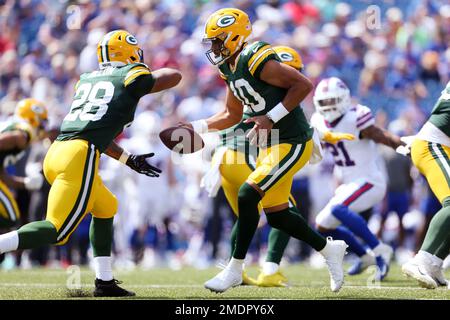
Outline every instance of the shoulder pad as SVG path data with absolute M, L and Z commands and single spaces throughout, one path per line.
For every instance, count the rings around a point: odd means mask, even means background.
M 246 57 L 248 69 L 253 76 L 258 67 L 268 56 L 273 55 L 275 59 L 279 60 L 278 56 L 271 46 L 271 45 L 267 43 L 262 41 L 258 41 L 247 46 L 244 53 Z
M 151 72 L 147 65 L 143 63 L 134 63 L 136 64 L 132 64 L 127 68 L 127 72 L 125 75 L 124 80 L 123 82 L 125 87 L 126 87 L 139 77 L 145 75 L 149 75 L 152 73 Z
M 358 129 L 362 130 L 368 127 L 373 124 L 374 124 L 374 118 L 372 113 L 370 109 L 366 106 L 361 105 L 357 104 L 355 112 L 357 117 L 356 118 L 356 124 Z

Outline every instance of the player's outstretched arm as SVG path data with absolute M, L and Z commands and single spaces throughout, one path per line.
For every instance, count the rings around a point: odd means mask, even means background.
M 128 166 L 135 171 L 141 174 L 144 174 L 150 177 L 159 177 L 159 175 L 162 171 L 158 168 L 151 165 L 146 160 L 154 155 L 154 153 L 150 153 L 141 155 L 130 154 L 117 144 L 113 140 L 110 144 L 105 151 L 105 154 L 123 163 Z
M 0 177 L 1 181 L 5 183 L 8 187 L 16 190 L 25 189 L 30 191 L 39 190 L 42 186 L 44 182 L 44 178 L 42 174 L 38 173 L 26 177 L 22 177 L 10 175 L 3 170 L 0 173 Z
M 21 149 L 25 149 L 29 143 L 29 139 L 26 133 L 22 131 L 18 130 L 13 130 L 15 131 L 6 132 L 0 135 L 0 151 L 11 150 L 17 148 Z
M 397 135 L 393 134 L 386 130 L 375 125 L 372 125 L 362 130 L 360 134 L 361 138 L 365 138 L 370 139 L 376 142 L 376 143 L 380 143 L 389 146 L 395 150 L 400 146 L 406 145 L 406 143 L 401 140 Z
M 181 73 L 177 70 L 169 68 L 163 68 L 153 71 L 152 70 L 152 75 L 155 81 L 150 93 L 154 93 L 169 89 L 175 86 L 181 81 L 182 77 Z

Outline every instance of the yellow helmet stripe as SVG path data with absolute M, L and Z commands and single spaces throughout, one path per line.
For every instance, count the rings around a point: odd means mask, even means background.
M 116 31 L 112 31 L 105 35 L 102 41 L 101 45 L 102 55 L 101 53 L 102 58 L 102 62 L 107 62 L 109 61 L 108 44 L 109 41 L 112 36 Z
M 126 87 L 134 80 L 140 76 L 145 75 L 149 75 L 152 73 L 147 69 L 143 69 L 138 71 L 130 75 L 127 75 L 127 76 L 124 81 L 124 86 Z
M 268 56 L 272 54 L 275 54 L 274 50 L 271 48 L 264 50 L 263 52 L 258 55 L 258 56 L 253 62 L 250 66 L 249 69 L 250 73 L 253 75 L 262 61 Z

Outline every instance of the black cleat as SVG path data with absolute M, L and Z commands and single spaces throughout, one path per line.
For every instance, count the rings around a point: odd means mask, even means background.
M 125 290 L 117 285 L 122 283 L 122 282 L 115 279 L 108 281 L 104 281 L 99 279 L 95 279 L 95 289 L 93 293 L 95 297 L 126 297 L 135 296 L 135 293 L 131 291 Z

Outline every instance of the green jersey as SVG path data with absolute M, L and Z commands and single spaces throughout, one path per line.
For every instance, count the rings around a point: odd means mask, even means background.
M 240 151 L 244 152 L 248 152 L 250 149 L 250 145 L 246 135 L 250 129 L 254 126 L 254 123 L 244 123 L 243 121 L 231 127 L 224 130 L 220 131 L 221 141 L 221 145 L 227 147 L 231 149 Z
M 234 71 L 227 63 L 223 63 L 219 68 L 221 77 L 225 80 L 233 93 L 244 105 L 244 111 L 243 120 L 255 116 L 264 115 L 282 101 L 286 94 L 287 90 L 283 88 L 277 87 L 269 84 L 260 79 L 260 74 L 266 62 L 273 59 L 281 62 L 276 52 L 272 49 L 270 45 L 264 42 L 259 41 L 247 45 L 242 51 L 237 59 L 236 65 Z M 279 143 L 287 143 L 296 144 L 303 143 L 311 138 L 313 131 L 305 117 L 302 109 L 298 106 L 274 125 L 272 130 L 278 130 Z M 253 127 L 254 124 L 247 124 L 241 123 L 231 129 L 223 130 L 222 135 L 224 144 L 232 148 L 236 149 L 246 144 L 245 135 L 239 134 L 231 139 L 225 138 L 225 134 L 241 129 L 245 131 Z
M 21 149 L 17 147 L 13 149 L 0 151 L 0 168 L 4 168 L 14 164 L 24 156 L 26 148 Z M 0 134 L 19 130 L 24 132 L 28 138 L 28 144 L 34 137 L 34 130 L 27 122 L 19 121 L 14 120 L 5 124 L 0 130 Z
M 81 75 L 76 87 L 76 91 L 69 114 L 65 117 L 61 127 L 61 133 L 56 139 L 60 141 L 78 139 L 84 139 L 95 145 L 102 153 L 108 146 L 133 120 L 136 107 L 140 98 L 151 91 L 154 84 L 154 79 L 146 64 L 136 63 L 119 67 L 110 67 Z
M 438 128 L 450 138 L 450 80 L 446 87 L 442 92 L 440 97 L 434 107 L 430 116 L 429 121 Z

